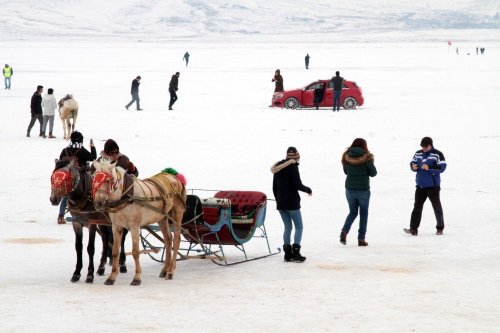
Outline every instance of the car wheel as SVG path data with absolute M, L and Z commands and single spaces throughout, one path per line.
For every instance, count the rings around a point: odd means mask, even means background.
M 356 109 L 357 103 L 356 99 L 352 97 L 347 97 L 345 100 L 343 105 L 344 109 Z
M 293 97 L 289 97 L 291 98 L 287 98 L 284 103 L 285 108 L 290 109 L 297 109 L 299 107 L 299 103 L 297 99 Z

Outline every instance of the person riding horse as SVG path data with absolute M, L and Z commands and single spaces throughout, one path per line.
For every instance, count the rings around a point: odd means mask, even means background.
M 104 158 L 108 159 L 116 163 L 116 166 L 122 167 L 129 174 L 133 175 L 137 177 L 139 174 L 137 167 L 130 161 L 128 157 L 120 152 L 118 144 L 112 139 L 108 139 L 104 145 L 104 150 L 100 152 L 102 153 L 98 160 L 99 162 Z M 94 168 L 92 166 L 91 170 L 92 174 L 94 172 Z
M 77 165 L 82 169 L 86 166 L 87 162 L 93 162 L 97 157 L 96 149 L 94 145 L 92 140 L 90 140 L 90 153 L 83 145 L 83 137 L 82 132 L 76 131 L 72 133 L 70 138 L 71 140 L 70 144 L 62 150 L 60 155 L 59 160 L 74 160 Z M 58 224 L 65 224 L 66 222 L 64 216 L 67 206 L 67 197 L 64 197 L 61 201 L 60 205 L 60 209 L 57 221 L 58 221 Z

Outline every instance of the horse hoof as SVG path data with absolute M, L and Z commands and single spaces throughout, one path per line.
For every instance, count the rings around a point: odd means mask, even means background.
M 97 275 L 101 276 L 104 275 L 105 271 L 105 269 L 103 268 L 99 268 L 97 271 Z
M 165 278 L 166 276 L 166 272 L 162 270 L 159 275 L 160 278 Z
M 93 283 L 94 278 L 92 277 L 94 276 L 87 276 L 86 280 L 84 281 L 87 283 Z
M 174 279 L 173 278 L 173 274 L 171 273 L 167 275 L 167 279 L 170 280 Z
M 107 279 L 104 284 L 107 285 L 112 285 L 116 282 L 114 280 L 108 279 Z
M 133 279 L 130 285 L 135 286 L 137 286 L 141 284 L 141 280 L 134 279 L 134 281 Z
M 121 268 L 119 269 L 120 273 L 127 273 L 127 267 L 124 265 L 119 267 Z
M 74 274 L 71 279 L 72 280 L 70 281 L 74 283 L 79 281 L 80 279 L 80 275 L 76 274 Z

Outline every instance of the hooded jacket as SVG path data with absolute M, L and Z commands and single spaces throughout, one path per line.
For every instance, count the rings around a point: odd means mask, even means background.
M 301 199 L 298 190 L 309 194 L 313 191 L 308 187 L 302 184 L 297 161 L 293 159 L 285 159 L 273 164 L 270 171 L 274 174 L 273 179 L 273 191 L 277 204 L 277 210 L 296 210 L 301 208 L 300 203 Z
M 416 172 L 416 186 L 421 188 L 438 187 L 440 186 L 440 174 L 446 170 L 447 164 L 444 157 L 443 153 L 433 147 L 427 152 L 423 152 L 423 150 L 418 150 L 415 154 L 413 158 L 410 163 L 410 168 L 412 164 L 417 164 L 418 168 L 416 171 L 412 169 L 412 171 Z M 425 170 L 420 167 L 424 164 L 428 165 L 429 169 Z
M 370 153 L 359 147 L 350 147 L 343 153 L 342 158 L 343 171 L 347 176 L 345 182 L 345 188 L 348 190 L 370 190 L 370 181 L 369 177 L 373 177 L 377 175 L 377 171 L 374 162 L 374 156 Z

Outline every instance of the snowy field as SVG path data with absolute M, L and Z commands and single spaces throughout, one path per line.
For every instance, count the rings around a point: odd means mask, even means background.
M 328 7 L 322 0 L 312 0 L 299 16 L 293 6 L 285 8 L 284 1 L 242 0 L 236 4 L 230 1 L 178 0 L 172 10 L 162 1 L 127 0 L 113 7 L 112 2 L 27 0 L 5 3 L 1 26 L 0 66 L 8 62 L 14 69 L 11 90 L 0 89 L 2 180 L 0 191 L 0 333 L 57 332 L 499 332 L 500 322 L 500 261 L 499 224 L 500 178 L 495 164 L 500 162 L 500 115 L 500 41 L 497 2 L 468 0 L 412 2 L 342 1 Z M 142 285 L 132 288 L 133 258 L 127 258 L 128 274 L 119 274 L 115 286 L 104 286 L 105 276 L 96 276 L 93 284 L 69 282 L 76 263 L 72 225 L 57 225 L 58 208 L 49 204 L 52 163 L 68 143 L 62 139 L 62 125 L 56 118 L 54 139 L 38 138 L 38 122 L 27 139 L 30 99 L 38 84 L 53 89 L 57 99 L 71 92 L 80 105 L 77 129 L 83 133 L 85 147 L 93 137 L 99 153 L 108 137 L 117 140 L 121 150 L 136 164 L 143 179 L 171 166 L 187 176 L 188 189 L 263 191 L 273 200 L 271 165 L 284 157 L 287 146 L 296 146 L 302 155 L 300 169 L 303 183 L 313 189 L 313 196 L 301 195 L 304 224 L 302 254 L 308 257 L 304 264 L 284 263 L 281 255 L 230 267 L 220 267 L 207 260 L 179 261 L 173 281 L 158 278 L 162 265 L 142 254 Z M 344 190 L 344 176 L 340 162 L 342 152 L 357 137 L 364 137 L 374 155 L 378 174 L 373 180 L 366 248 L 356 246 L 357 220 L 344 247 L 337 239 L 348 211 Z M 285 89 L 299 88 L 317 79 L 329 78 L 337 71 L 362 87 L 366 104 L 354 111 L 270 109 L 274 84 L 270 81 L 277 67 L 282 71 Z M 442 201 L 446 226 L 443 236 L 435 236 L 435 220 L 430 203 L 426 203 L 418 238 L 404 234 L 413 207 L 414 175 L 408 165 L 423 136 L 431 136 L 449 165 L 442 177 Z M 266 225 L 272 249 L 282 246 L 283 225 L 272 200 L 268 202 Z M 142 112 L 123 108 L 130 99 L 130 82 L 139 74 Z M 173 111 L 168 111 L 168 82 L 176 70 L 180 72 L 178 99 Z M 250 257 L 265 254 L 268 248 L 258 238 L 246 244 Z M 192 55 L 187 68 L 181 59 L 186 50 Z M 304 54 L 311 55 L 310 70 L 304 68 Z M 230 260 L 241 259 L 239 252 L 229 251 Z M 486 47 L 485 55 L 476 55 L 475 47 Z M 84 276 L 88 261 L 84 255 Z

